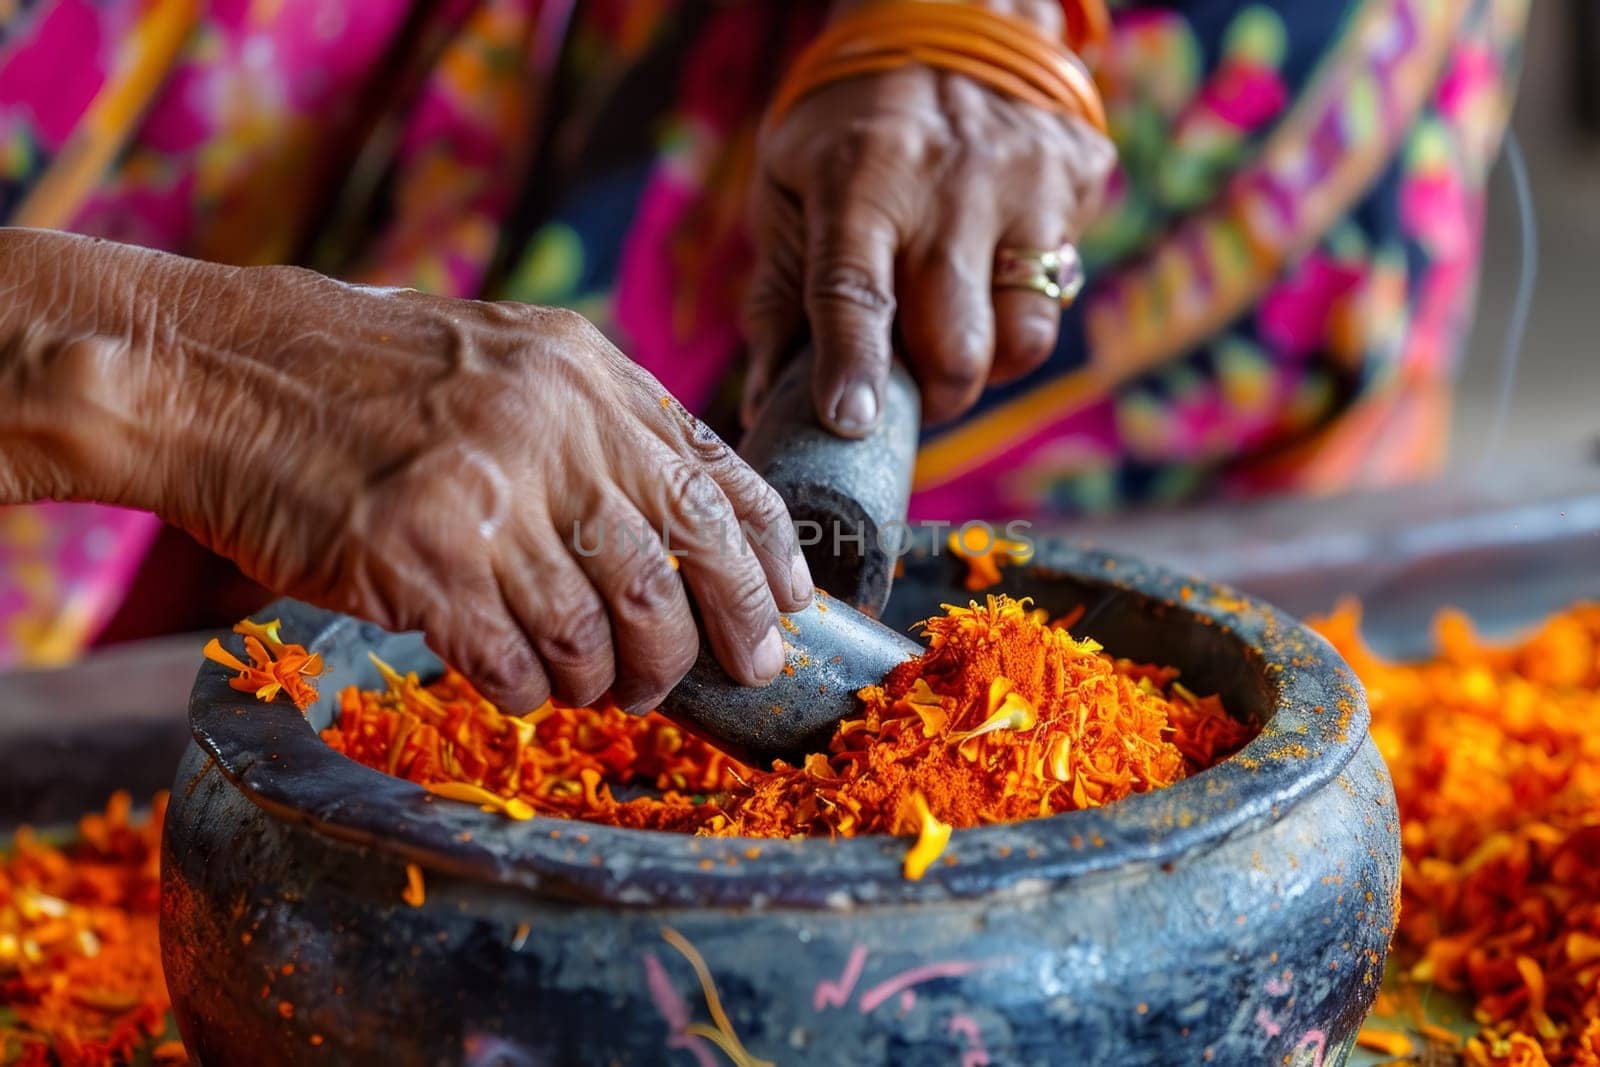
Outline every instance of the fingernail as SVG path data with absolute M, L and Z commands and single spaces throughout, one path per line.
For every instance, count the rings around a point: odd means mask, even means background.
M 755 650 L 752 659 L 752 667 L 756 676 L 764 683 L 773 680 L 784 667 L 784 651 L 782 639 L 775 625 L 767 633 Z
M 870 385 L 864 382 L 857 382 L 847 387 L 836 402 L 833 417 L 835 424 L 842 429 L 854 431 L 867 431 L 876 423 L 878 412 L 878 401 L 876 393 Z
M 1020 354 L 1030 370 L 1042 363 L 1051 355 L 1055 339 L 1056 326 L 1053 322 L 1030 316 L 1025 320 L 1020 333 L 1019 343 L 1021 350 Z
M 791 571 L 790 579 L 791 583 L 791 598 L 796 603 L 808 605 L 814 595 L 814 584 L 806 561 L 803 555 L 797 555 L 794 560 Z

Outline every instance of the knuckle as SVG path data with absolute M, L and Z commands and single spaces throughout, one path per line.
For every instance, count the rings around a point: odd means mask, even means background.
M 619 597 L 622 608 L 632 618 L 658 618 L 669 613 L 676 603 L 680 588 L 680 581 L 676 571 L 666 563 L 664 556 L 638 553 L 629 563 L 620 588 Z
M 1117 164 L 1117 153 L 1114 142 L 1096 133 L 1086 139 L 1086 144 L 1084 148 L 1085 168 L 1091 179 L 1097 183 L 1102 182 L 1109 178 Z
M 470 447 L 483 449 L 485 454 L 512 460 L 514 453 L 509 445 L 509 441 L 524 440 L 530 414 L 529 392 L 523 388 L 486 387 L 475 391 L 471 401 L 476 409 L 463 419 L 463 429 Z
M 541 669 L 531 647 L 521 637 L 503 636 L 467 645 L 448 658 L 479 685 L 498 695 L 523 693 L 536 688 L 542 692 L 546 691 Z
M 75 337 L 46 348 L 45 359 L 17 361 L 23 374 L 37 379 L 30 383 L 39 393 L 78 402 L 86 401 L 105 411 L 114 411 L 125 405 L 128 360 L 125 343 L 101 337 Z
M 511 300 L 497 300 L 495 301 L 480 301 L 472 305 L 477 315 L 482 321 L 499 327 L 524 328 L 545 322 L 545 308 Z
M 820 267 L 811 280 L 808 296 L 810 300 L 847 305 L 880 317 L 889 317 L 895 311 L 895 298 L 880 285 L 870 270 L 847 262 L 832 262 Z
M 673 513 L 679 516 L 710 516 L 725 511 L 726 503 L 716 482 L 700 463 L 679 462 L 668 466 L 663 485 L 667 505 Z
M 734 452 L 724 439 L 713 430 L 705 421 L 684 410 L 682 417 L 678 420 L 684 442 L 692 455 L 694 462 L 689 471 L 700 473 L 710 480 L 709 469 L 724 469 L 737 462 Z M 689 487 L 682 491 L 709 497 L 708 491 L 701 487 Z M 685 480 L 693 476 L 686 474 Z
M 837 176 L 844 176 L 854 172 L 876 151 L 882 135 L 878 125 L 867 120 L 855 119 L 835 127 L 820 154 L 819 161 L 826 171 Z
M 798 539 L 787 506 L 779 495 L 760 479 L 754 477 L 755 486 L 750 496 L 751 501 L 740 518 L 738 547 L 742 553 L 763 553 L 770 559 L 786 560 L 799 553 Z
M 1058 180 L 1071 174 L 1077 152 L 1070 138 L 1061 136 L 1058 131 L 1055 136 L 1041 136 L 1034 141 L 1025 159 L 1020 164 L 1036 175 L 1045 175 Z
M 610 637 L 609 620 L 597 598 L 589 594 L 560 598 L 562 610 L 551 622 L 542 628 L 536 639 L 540 652 L 548 662 L 566 667 L 588 666 L 609 653 Z
M 782 332 L 782 325 L 789 317 L 789 309 L 795 301 L 781 298 L 771 289 L 751 289 L 741 308 L 740 322 L 747 339 L 752 342 L 764 341 L 773 342 L 773 335 Z
M 760 272 L 747 289 L 743 303 L 743 312 L 747 322 L 764 322 L 787 316 L 798 301 L 799 288 L 795 280 L 797 274 L 793 264 L 780 265 L 772 261 Z
M 776 607 L 763 574 L 752 564 L 731 581 L 731 587 L 726 607 L 731 614 L 738 618 L 759 622 L 776 614 Z
M 693 427 L 689 429 L 689 445 L 701 462 L 715 466 L 725 466 L 735 458 L 729 445 L 707 425 L 701 420 L 696 419 Z
M 979 262 L 972 255 L 964 255 L 958 246 L 947 241 L 940 241 L 932 246 L 925 255 L 924 268 L 931 274 L 954 285 L 958 290 L 981 291 L 987 289 L 989 278 L 987 261 L 980 267 Z
M 745 485 L 751 486 L 753 497 L 751 509 L 751 518 L 764 528 L 758 532 L 765 534 L 775 529 L 781 533 L 789 527 L 790 519 L 787 504 L 775 488 L 746 467 L 739 476 Z
M 941 144 L 940 139 L 931 136 L 923 124 L 896 119 L 873 124 L 869 147 L 871 155 L 895 166 L 920 167 L 928 161 L 929 152 Z
M 541 342 L 536 348 L 548 356 L 574 364 L 577 371 L 591 373 L 597 356 L 609 359 L 613 353 L 614 347 L 599 328 L 583 315 L 568 308 L 554 307 L 526 306 L 525 311 L 527 328 L 538 336 Z
M 55 362 L 59 370 L 59 377 L 66 385 L 75 390 L 90 391 L 96 388 L 118 360 L 124 356 L 124 344 L 106 338 L 79 336 L 63 341 L 55 352 Z
M 1005 169 L 1016 160 L 1033 155 L 1032 142 L 1024 138 L 1010 135 L 997 136 L 986 121 L 973 117 L 962 125 L 956 143 L 942 153 L 948 157 L 951 169 L 964 180 L 965 185 L 972 186 L 982 182 L 986 184 L 989 176 Z
M 827 138 L 814 157 L 822 179 L 835 187 L 852 183 L 864 171 L 893 173 L 924 166 L 935 141 L 921 124 L 897 116 L 892 118 L 877 117 L 857 118 L 832 127 Z
M 557 335 L 573 339 L 589 339 L 598 335 L 598 331 L 586 317 L 579 313 L 570 309 L 561 307 L 543 307 L 535 309 L 539 320 L 544 327 Z

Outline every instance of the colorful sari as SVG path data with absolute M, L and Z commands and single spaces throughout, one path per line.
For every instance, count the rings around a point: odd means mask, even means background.
M 354 280 L 575 307 L 693 408 L 725 419 L 739 365 L 738 308 L 752 253 L 740 218 L 760 108 L 783 64 L 821 23 L 821 2 L 681 0 L 0 0 L 0 215 L 233 263 L 303 262 Z M 1121 159 L 1106 213 L 1083 243 L 1092 278 L 1046 367 L 988 394 L 970 418 L 926 434 L 916 475 L 915 517 L 957 518 L 1067 515 L 1223 493 L 1326 490 L 1410 479 L 1436 466 L 1444 451 L 1452 371 L 1471 319 L 1487 177 L 1508 115 L 1528 0 L 1196 0 L 1115 4 L 1115 38 L 1099 73 Z M 117 606 L 158 526 L 152 517 L 90 505 L 54 504 L 0 511 L 0 666 L 60 662 L 88 644 Z

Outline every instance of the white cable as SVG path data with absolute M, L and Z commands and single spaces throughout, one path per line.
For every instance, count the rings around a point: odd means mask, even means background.
M 1492 463 L 1499 450 L 1509 421 L 1522 345 L 1525 340 L 1537 278 L 1539 253 L 1536 210 L 1524 154 L 1514 131 L 1507 129 L 1504 141 L 1504 155 L 1512 181 L 1520 236 L 1518 279 L 1501 355 L 1499 384 L 1496 393 L 1496 401 L 1484 442 L 1480 463 L 1486 465 Z

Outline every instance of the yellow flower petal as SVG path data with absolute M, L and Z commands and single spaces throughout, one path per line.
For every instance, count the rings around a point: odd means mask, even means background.
M 256 638 L 275 652 L 281 651 L 284 645 L 279 632 L 281 620 L 275 619 L 265 623 L 257 623 L 249 619 L 245 619 L 236 624 L 233 628 L 235 633 Z
M 924 797 L 919 793 L 914 793 L 911 799 L 920 823 L 917 840 L 905 857 L 902 873 L 907 880 L 920 880 L 928 868 L 944 851 L 948 844 L 953 828 L 938 819 L 930 810 Z
M 923 736 L 930 739 L 943 731 L 948 724 L 949 716 L 939 698 L 924 679 L 919 677 L 915 680 L 911 691 L 904 699 L 907 706 L 918 715 L 922 725 Z
M 1012 683 L 1002 676 L 995 679 L 991 684 L 989 698 L 991 712 L 984 722 L 975 728 L 952 737 L 952 742 L 964 746 L 966 742 L 999 730 L 1027 731 L 1037 725 L 1038 717 L 1037 711 L 1031 702 L 1011 688 Z
M 534 811 L 526 801 L 516 797 L 505 797 L 479 786 L 466 782 L 449 781 L 428 784 L 424 787 L 432 794 L 453 800 L 476 804 L 485 810 L 505 815 L 517 822 L 533 818 Z
M 1048 770 L 1050 775 L 1054 780 L 1062 782 L 1068 781 L 1071 776 L 1071 757 L 1072 747 L 1070 737 L 1063 735 L 1056 738 L 1049 751 L 1048 760 Z

